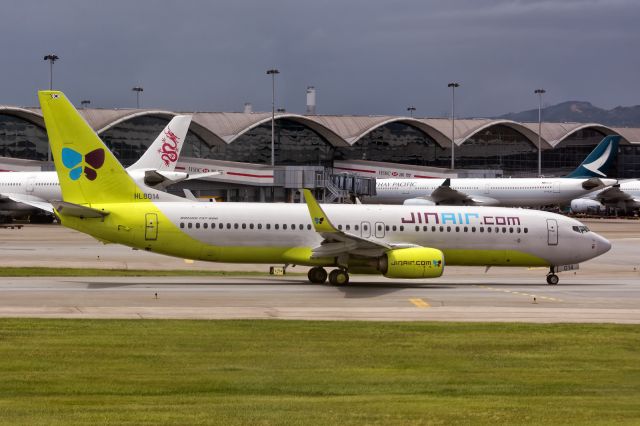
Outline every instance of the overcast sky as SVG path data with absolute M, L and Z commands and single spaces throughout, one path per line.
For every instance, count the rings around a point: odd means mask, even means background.
M 281 71 L 276 80 L 276 105 L 292 112 L 304 113 L 306 85 L 317 88 L 317 109 L 320 114 L 405 114 L 408 105 L 414 105 L 418 116 L 445 116 L 451 108 L 450 80 L 462 83 L 456 94 L 456 115 L 471 117 L 493 116 L 537 107 L 534 88 L 546 88 L 545 105 L 570 100 L 585 100 L 605 108 L 640 104 L 640 0 L 312 0 L 185 0 L 171 2 L 167 0 L 23 0 L 3 2 L 0 18 L 0 44 L 3 54 L 0 104 L 36 106 L 36 90 L 49 88 L 49 68 L 42 56 L 53 51 L 61 58 L 54 66 L 54 88 L 65 91 L 74 104 L 88 98 L 95 107 L 136 107 L 132 86 L 143 85 L 143 107 L 188 111 L 241 111 L 245 102 L 251 102 L 257 112 L 271 109 L 271 81 L 264 71 L 275 66 Z

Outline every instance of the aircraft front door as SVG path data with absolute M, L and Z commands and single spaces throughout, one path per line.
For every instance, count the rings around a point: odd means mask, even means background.
M 361 222 L 361 236 L 364 238 L 370 238 L 371 236 L 371 226 L 369 222 Z
M 560 182 L 553 182 L 552 187 L 553 185 L 553 192 L 556 193 L 560 193 Z
M 378 238 L 384 238 L 385 234 L 385 227 L 384 223 L 380 222 L 376 222 L 375 225 L 375 237 Z
M 557 245 L 558 243 L 558 230 L 557 221 L 554 219 L 547 219 L 548 239 L 548 245 Z
M 157 214 L 153 213 L 146 213 L 145 216 L 145 240 L 149 241 L 153 241 L 157 240 L 158 232 L 158 223 Z

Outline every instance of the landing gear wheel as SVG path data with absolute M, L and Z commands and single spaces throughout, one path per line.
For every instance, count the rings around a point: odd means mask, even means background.
M 347 272 L 347 271 L 340 269 L 336 269 L 332 271 L 331 271 L 329 275 L 329 280 L 330 284 L 337 286 L 340 286 L 348 284 L 349 280 L 349 276 Z
M 317 284 L 321 284 L 325 282 L 327 278 L 327 273 L 325 269 L 321 267 L 312 267 L 308 272 L 308 278 L 311 283 Z
M 559 281 L 559 277 L 555 274 L 551 273 L 552 274 L 547 275 L 546 279 L 548 284 L 551 285 L 557 285 Z

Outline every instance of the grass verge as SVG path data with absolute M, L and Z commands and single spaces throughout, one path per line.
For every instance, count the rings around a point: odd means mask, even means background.
M 180 424 L 566 424 L 638 424 L 640 418 L 640 326 L 609 325 L 314 322 L 286 321 L 60 320 L 1 319 L 0 330 L 0 424 Z

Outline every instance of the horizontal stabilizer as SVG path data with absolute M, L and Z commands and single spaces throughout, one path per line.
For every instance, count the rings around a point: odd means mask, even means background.
M 69 216 L 83 218 L 102 218 L 110 214 L 105 210 L 100 210 L 81 205 L 71 203 L 62 201 L 54 201 L 53 205 L 58 213 L 63 216 Z
M 45 201 L 40 198 L 23 194 L 3 194 L 1 195 L 15 202 L 25 204 L 39 209 L 53 214 L 53 207 L 50 203 Z

